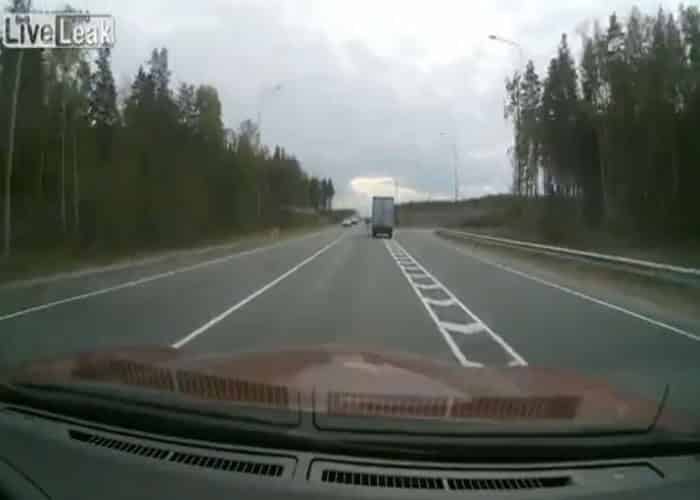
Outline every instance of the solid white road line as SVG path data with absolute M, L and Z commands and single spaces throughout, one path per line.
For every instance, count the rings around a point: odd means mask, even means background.
M 340 241 L 345 235 L 340 236 L 278 277 L 268 283 L 242 300 L 208 321 L 186 336 L 174 343 L 171 347 L 179 348 L 191 341 L 224 319 L 256 298 L 275 286 L 286 278 L 290 276 L 307 264 L 324 253 Z
M 138 286 L 150 282 L 166 278 L 212 265 L 225 262 L 242 257 L 259 253 L 273 249 L 290 242 L 297 241 L 301 241 L 314 236 L 318 236 L 322 232 L 316 232 L 302 237 L 288 240 L 271 245 L 263 246 L 213 259 L 205 261 L 192 265 L 174 269 L 169 271 L 148 276 L 139 279 L 121 283 L 116 285 L 104 288 L 30 307 L 0 316 L 0 321 L 8 320 L 48 309 L 65 304 L 78 301 L 128 288 Z
M 483 325 L 484 329 L 491 338 L 503 348 L 514 360 L 508 365 L 515 366 L 527 366 L 527 362 L 502 338 L 494 332 L 474 313 L 468 308 L 439 280 L 423 266 L 396 240 L 395 245 L 413 259 L 421 268 L 425 275 L 441 286 L 443 291 L 469 316 Z M 446 338 L 449 338 L 452 345 L 456 345 L 448 332 L 440 326 L 440 321 L 432 310 L 432 308 L 424 302 L 425 298 L 420 293 L 418 289 L 414 288 L 414 290 L 419 296 L 422 302 L 433 318 L 438 326 L 438 328 Z M 415 284 L 409 280 L 413 288 Z M 406 276 L 410 275 L 404 272 Z
M 0 291 L 21 289 L 39 285 L 47 285 L 51 283 L 73 280 L 113 272 L 129 270 L 151 266 L 175 258 L 184 256 L 191 257 L 227 248 L 233 253 L 236 248 L 240 247 L 242 242 L 234 242 L 188 250 L 177 250 L 171 251 L 161 254 L 130 261 L 119 262 L 112 264 L 82 268 L 78 270 L 62 272 L 46 276 L 41 276 L 15 281 L 0 285 Z
M 451 332 L 455 332 L 463 334 L 468 335 L 484 331 L 484 325 L 479 322 L 475 322 L 467 324 L 461 324 L 445 321 L 441 321 L 441 326 Z
M 682 329 L 644 315 L 577 291 L 561 285 L 556 284 L 510 267 L 470 253 L 460 248 L 445 241 L 438 237 L 437 239 L 449 247 L 464 255 L 507 272 L 508 272 L 569 294 L 630 316 L 658 327 L 675 333 L 696 341 L 700 341 L 700 336 L 689 332 Z

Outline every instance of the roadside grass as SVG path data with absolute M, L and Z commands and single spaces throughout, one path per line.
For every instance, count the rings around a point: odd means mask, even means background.
M 124 249 L 118 251 L 110 249 L 81 250 L 76 246 L 70 244 L 43 249 L 23 252 L 19 251 L 8 259 L 0 259 L 0 284 L 8 284 L 19 281 L 43 278 L 65 273 L 77 272 L 92 269 L 98 270 L 103 267 L 146 263 L 150 261 L 158 261 L 190 253 L 205 253 L 209 251 L 221 250 L 228 246 L 232 249 L 269 244 L 277 240 L 284 240 L 319 230 L 328 225 L 324 223 L 318 223 L 285 228 L 272 227 L 261 230 L 238 232 L 206 239 L 187 245 L 172 245 L 152 248 Z
M 654 316 L 659 316 L 669 321 L 680 320 L 700 325 L 700 310 L 697 306 L 700 302 L 700 288 L 686 284 L 657 279 L 651 275 L 640 274 L 609 266 L 570 258 L 556 257 L 522 249 L 499 246 L 473 240 L 467 240 L 446 236 L 440 236 L 470 253 L 475 254 L 489 261 L 495 262 L 572 289 L 619 304 L 624 304 L 634 310 L 643 311 Z
M 401 206 L 400 210 L 407 220 L 419 218 L 423 221 L 433 221 L 437 225 L 495 236 L 558 246 L 587 251 L 592 251 L 689 267 L 700 267 L 700 239 L 689 237 L 681 238 L 667 234 L 646 234 L 635 230 L 632 223 L 618 223 L 614 227 L 583 223 L 582 209 L 576 200 L 514 197 L 510 195 L 494 195 L 475 199 L 461 201 L 457 204 L 450 202 L 411 203 Z

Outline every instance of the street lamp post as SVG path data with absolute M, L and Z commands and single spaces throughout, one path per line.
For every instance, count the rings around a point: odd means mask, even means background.
M 455 203 L 459 201 L 459 173 L 458 169 L 459 159 L 457 145 L 455 140 L 452 145 L 453 146 L 454 168 L 454 177 Z
M 493 41 L 503 43 L 518 49 L 519 57 L 519 71 L 524 71 L 524 64 L 525 56 L 523 47 L 518 43 L 512 40 L 491 34 L 488 38 Z M 515 118 L 517 128 L 521 121 L 520 103 L 517 104 Z M 520 185 L 520 180 L 514 180 L 514 184 L 518 184 L 515 188 L 519 194 L 521 188 Z M 516 158 L 517 144 L 514 139 L 513 154 Z M 516 172 L 518 171 L 516 166 Z
M 270 87 L 263 88 L 260 92 L 258 97 L 257 110 L 257 124 L 259 139 L 262 144 L 262 123 L 263 107 L 265 103 L 265 99 L 270 96 L 277 92 L 281 91 L 283 87 L 282 83 L 279 83 Z
M 512 40 L 492 34 L 487 37 L 491 40 L 506 44 L 517 49 L 519 54 L 519 66 L 522 68 L 524 65 L 525 55 L 523 47 L 518 43 Z
M 453 155 L 454 185 L 454 191 L 455 203 L 459 201 L 459 178 L 458 169 L 459 159 L 456 138 L 452 136 L 452 143 L 451 143 Z M 439 135 L 446 137 L 449 134 L 443 132 Z
M 274 93 L 279 92 L 282 88 L 282 84 L 280 83 L 273 86 L 264 88 L 259 92 L 257 107 L 257 124 L 258 146 L 262 149 L 262 116 L 264 101 L 266 98 Z M 262 203 L 263 205 L 262 187 L 258 181 L 256 201 L 257 209 L 257 214 L 259 222 L 262 218 Z

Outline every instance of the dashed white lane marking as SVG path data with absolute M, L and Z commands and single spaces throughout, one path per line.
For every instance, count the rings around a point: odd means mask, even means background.
M 55 307 L 61 305 L 78 301 L 132 287 L 173 276 L 205 267 L 246 256 L 255 254 L 276 248 L 286 243 L 303 240 L 321 234 L 317 232 L 302 237 L 252 249 L 197 263 L 193 265 L 178 268 L 165 272 L 147 276 L 139 279 L 121 283 L 113 286 L 95 290 L 23 309 L 0 316 L 0 321 L 8 320 Z
M 543 279 L 482 257 L 476 256 L 442 240 L 441 238 L 437 238 L 447 246 L 466 256 L 470 257 L 478 261 L 524 278 L 572 295 L 599 305 L 619 312 L 635 318 L 642 321 L 683 336 L 692 340 L 700 341 L 700 336 L 697 335 L 663 322 L 594 297 L 558 284 Z
M 426 269 L 397 241 L 393 240 L 392 246 L 386 240 L 384 243 L 387 249 L 396 262 L 398 267 L 406 278 L 445 340 L 453 354 L 463 366 L 472 367 L 484 367 L 482 363 L 468 360 L 451 335 L 450 330 L 456 331 L 465 330 L 470 334 L 477 333 L 476 326 L 467 326 L 477 324 L 480 331 L 486 332 L 511 358 L 508 366 L 527 366 L 527 362 L 509 345 L 498 335 L 491 330 L 481 319 L 464 305 L 452 292 Z M 449 306 L 458 306 L 470 320 L 463 325 L 442 321 L 436 313 L 434 307 L 446 307 Z M 421 287 L 430 286 L 430 289 L 439 289 L 448 297 L 444 300 L 437 300 L 424 296 Z M 409 273 L 399 262 L 399 255 L 404 255 L 410 259 L 414 267 L 420 270 L 421 275 L 417 276 L 413 273 Z M 416 278 L 425 280 L 429 279 L 431 283 L 415 283 Z
M 421 270 L 415 271 L 405 270 L 406 274 L 407 274 L 413 278 L 425 278 L 426 276 L 426 274 L 422 271 Z
M 484 327 L 481 323 L 477 322 L 466 324 L 455 323 L 446 321 L 441 321 L 441 326 L 451 332 L 455 332 L 467 335 L 478 333 L 484 331 Z
M 173 344 L 172 347 L 179 348 L 191 341 L 215 325 L 223 320 L 231 314 L 241 308 L 279 283 L 328 250 L 340 241 L 345 235 L 341 235 L 330 243 L 325 246 L 264 286 L 210 320 L 189 334 Z
M 431 284 L 414 284 L 415 287 L 420 289 L 423 290 L 431 290 L 440 289 L 441 287 L 437 283 L 433 283 Z
M 416 280 L 421 280 L 430 279 L 428 276 L 424 275 L 414 276 L 410 274 L 406 273 L 405 274 L 413 285 L 424 284 Z
M 421 296 L 422 300 L 429 305 L 433 306 L 442 307 L 448 307 L 457 304 L 452 298 L 444 299 L 434 299 Z

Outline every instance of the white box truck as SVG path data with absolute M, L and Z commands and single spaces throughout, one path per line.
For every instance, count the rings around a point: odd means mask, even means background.
M 393 234 L 393 230 L 395 221 L 395 216 L 394 197 L 373 197 L 372 202 L 372 207 L 371 230 L 372 237 L 376 238 L 378 234 L 384 234 L 391 238 Z

